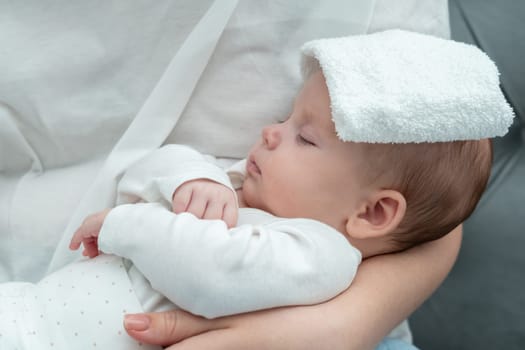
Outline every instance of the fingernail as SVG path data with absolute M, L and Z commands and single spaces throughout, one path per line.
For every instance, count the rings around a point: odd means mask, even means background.
M 150 324 L 150 319 L 147 315 L 139 314 L 129 314 L 124 316 L 124 327 L 129 330 L 139 331 L 143 331 L 148 329 Z

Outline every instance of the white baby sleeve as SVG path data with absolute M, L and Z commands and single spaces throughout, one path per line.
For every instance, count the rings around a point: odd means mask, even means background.
M 315 304 L 332 298 L 347 288 L 354 277 L 361 255 L 340 233 L 321 223 L 304 219 L 275 220 L 266 225 L 243 225 L 229 230 L 221 220 L 201 220 L 188 213 L 176 215 L 155 202 L 119 206 L 110 212 L 102 228 L 99 239 L 99 246 L 102 251 L 123 256 L 131 260 L 150 282 L 153 287 L 179 306 L 193 313 L 210 318 L 268 308 L 290 305 Z
M 208 179 L 219 183 L 233 189 L 230 180 L 223 170 L 197 151 L 187 146 L 170 144 L 156 150 L 131 166 L 124 174 L 118 185 L 117 204 L 138 202 L 136 201 L 159 202 L 171 208 L 172 195 L 176 189 L 185 182 L 196 179 Z

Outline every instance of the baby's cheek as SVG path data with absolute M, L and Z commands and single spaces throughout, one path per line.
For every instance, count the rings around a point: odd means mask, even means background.
M 266 198 L 266 203 L 270 212 L 277 216 L 289 218 L 303 216 L 303 209 L 305 197 L 303 193 L 297 191 L 297 189 L 293 185 L 291 180 L 290 182 L 283 186 L 274 188 L 271 195 Z
M 240 201 L 239 200 L 239 204 L 242 208 L 243 204 L 247 207 L 256 208 L 261 208 L 261 196 L 260 192 L 257 187 L 257 185 L 252 181 L 248 180 L 243 183 L 242 194 L 242 198 L 239 197 Z

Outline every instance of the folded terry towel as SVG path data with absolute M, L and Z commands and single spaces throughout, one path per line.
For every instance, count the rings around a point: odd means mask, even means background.
M 303 46 L 302 67 L 303 77 L 307 76 L 320 67 L 325 77 L 331 100 L 332 115 L 339 138 L 345 141 L 380 143 L 434 142 L 484 138 L 504 135 L 512 122 L 513 111 L 506 101 L 499 87 L 499 73 L 495 65 L 487 55 L 474 46 L 421 34 L 400 30 L 391 30 L 373 34 L 311 41 Z

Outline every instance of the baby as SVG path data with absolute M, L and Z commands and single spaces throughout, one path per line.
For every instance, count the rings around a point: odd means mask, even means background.
M 409 144 L 375 144 L 344 142 L 337 137 L 330 111 L 330 101 L 323 75 L 320 71 L 309 77 L 296 100 L 293 111 L 286 121 L 266 127 L 246 159 L 230 168 L 227 175 L 220 168 L 191 148 L 174 145 L 166 146 L 135 165 L 124 176 L 119 184 L 120 202 L 150 202 L 124 205 L 90 216 L 74 235 L 71 246 L 74 250 L 84 243 L 84 254 L 94 258 L 100 250 L 130 259 L 134 264 L 129 273 L 133 289 L 151 289 L 142 293 L 141 305 L 149 311 L 173 307 L 169 300 L 192 313 L 213 317 L 279 306 L 317 303 L 337 295 L 350 284 L 361 258 L 403 250 L 421 243 L 440 238 L 462 222 L 471 214 L 484 190 L 490 173 L 492 152 L 489 140 Z M 135 277 L 144 273 L 146 280 Z M 168 298 L 163 300 L 156 290 Z
M 35 284 L 9 283 L 0 286 L 0 348 L 78 348 L 145 349 L 124 334 L 121 327 L 123 313 L 166 310 L 176 306 L 206 317 L 214 317 L 280 306 L 318 303 L 332 298 L 348 287 L 362 258 L 403 250 L 424 242 L 440 238 L 466 219 L 473 211 L 485 188 L 490 173 L 492 153 L 489 139 L 433 143 L 379 144 L 343 141 L 339 138 L 332 118 L 331 101 L 322 70 L 318 70 L 307 79 L 295 101 L 292 113 L 285 121 L 265 128 L 245 160 L 234 165 L 226 172 L 212 161 L 189 147 L 173 145 L 164 147 L 132 166 L 119 181 L 119 206 L 89 216 L 73 236 L 70 247 L 77 250 L 83 243 L 84 254 L 92 258 L 71 264 Z

